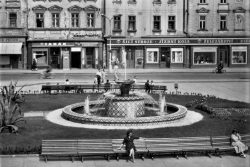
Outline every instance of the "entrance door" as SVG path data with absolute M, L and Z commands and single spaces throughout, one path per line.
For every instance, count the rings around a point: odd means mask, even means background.
M 87 47 L 86 50 L 86 60 L 87 58 L 86 62 L 87 68 L 95 68 L 95 58 L 94 49 L 96 48 L 92 47 Z
M 135 50 L 131 49 L 128 49 L 126 56 L 126 59 L 127 63 L 126 61 L 127 65 L 127 68 L 135 68 Z
M 71 68 L 81 68 L 81 52 L 71 52 Z
M 54 68 L 60 68 L 60 48 L 52 48 L 50 49 L 51 61 L 51 67 Z
M 221 60 L 223 62 L 224 66 L 226 66 L 227 68 L 228 64 L 228 51 L 225 49 L 221 49 L 219 52 L 219 59 L 218 60 L 219 62 L 216 63 L 220 63 Z

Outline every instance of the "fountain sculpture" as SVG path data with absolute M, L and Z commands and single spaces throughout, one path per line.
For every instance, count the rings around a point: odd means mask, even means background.
M 73 104 L 65 107 L 62 112 L 61 116 L 65 119 L 74 122 L 99 126 L 124 126 L 128 127 L 141 126 L 147 127 L 148 126 L 163 124 L 168 124 L 174 121 L 178 121 L 185 117 L 187 113 L 187 109 L 183 106 L 171 103 L 166 103 L 164 94 L 160 96 L 159 101 L 155 101 L 150 95 L 144 92 L 136 92 L 130 93 L 130 90 L 134 82 L 131 80 L 126 80 L 122 82 L 117 82 L 120 86 L 120 93 L 110 92 L 104 93 L 99 99 L 94 101 L 90 101 L 88 96 L 85 102 Z

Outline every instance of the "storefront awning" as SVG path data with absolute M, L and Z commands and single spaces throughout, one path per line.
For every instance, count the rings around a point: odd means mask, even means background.
M 22 49 L 22 43 L 0 43 L 0 54 L 22 54 L 21 47 Z

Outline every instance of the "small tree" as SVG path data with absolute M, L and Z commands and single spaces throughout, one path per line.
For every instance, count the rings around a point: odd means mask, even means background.
M 15 91 L 17 82 L 16 81 L 13 85 L 12 81 L 9 85 L 10 86 L 3 86 L 3 88 L 1 88 L 1 93 L 2 97 L 0 97 L 0 133 L 3 132 L 4 129 L 8 129 L 10 133 L 15 133 L 19 130 L 18 129 L 17 123 L 21 121 L 25 121 L 23 118 L 22 114 L 21 116 L 21 109 L 20 105 L 24 100 L 20 93 L 20 90 L 24 87 L 22 87 L 17 91 Z

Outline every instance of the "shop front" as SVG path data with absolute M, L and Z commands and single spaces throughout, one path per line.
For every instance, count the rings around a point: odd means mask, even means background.
M 112 65 L 115 61 L 118 62 L 123 62 L 123 54 L 122 50 L 125 50 L 126 59 L 126 67 L 129 68 L 215 68 L 221 61 L 224 65 L 224 67 L 250 67 L 249 57 L 250 39 L 248 38 L 175 38 L 177 39 L 169 38 L 128 38 L 130 39 L 123 38 L 118 39 L 111 39 L 112 55 Z M 109 40 L 107 43 L 109 44 Z
M 41 32 L 37 33 L 37 30 L 33 29 L 29 31 L 30 35 L 30 39 L 28 41 L 28 49 L 29 53 L 28 64 L 31 69 L 32 59 L 37 58 L 37 64 L 38 68 L 44 68 L 49 65 L 55 69 L 70 69 L 74 68 L 78 69 L 87 68 L 97 68 L 102 67 L 104 62 L 103 59 L 103 43 L 102 34 L 100 30 L 92 31 L 87 31 L 81 30 L 77 31 L 75 30 L 67 31 L 63 30 L 59 31 L 55 31 Z
M 25 46 L 26 46 L 25 42 L 25 38 L 13 38 L 7 37 L 9 38 L 0 38 L 0 67 L 3 68 L 7 68 L 22 69 L 24 64 L 24 60 Z
M 97 68 L 102 65 L 103 61 L 102 52 L 102 42 L 91 42 L 93 43 L 80 41 L 70 42 L 38 42 L 30 41 L 29 44 L 29 49 L 31 57 L 29 57 L 29 67 L 31 67 L 32 59 L 36 58 L 37 60 L 37 64 L 38 68 L 44 68 L 48 66 L 49 64 L 52 68 L 57 69 L 69 69 L 76 68 L 80 69 L 85 68 Z

